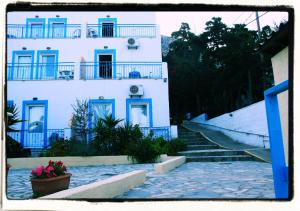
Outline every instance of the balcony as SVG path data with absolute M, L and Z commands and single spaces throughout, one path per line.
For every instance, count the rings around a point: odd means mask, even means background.
M 16 64 L 8 63 L 7 66 L 7 74 L 8 80 L 72 80 L 74 77 L 74 66 L 75 66 L 73 62 L 61 62 L 59 63 L 50 63 L 52 64 L 46 63 L 48 64 L 41 63 L 37 64 L 33 63 L 20 63 Z
M 137 62 L 102 62 L 98 63 L 90 62 L 84 62 L 80 64 L 80 79 L 86 80 L 101 79 L 162 79 L 162 62 L 145 62 L 141 63 Z
M 87 24 L 86 33 L 87 31 L 86 37 L 89 38 L 113 38 L 120 37 L 118 38 L 127 37 L 151 38 L 156 37 L 156 25 L 152 24 L 112 24 L 108 25 L 100 24 Z
M 38 27 L 32 28 L 25 24 L 7 24 L 7 38 L 10 39 L 28 39 L 26 38 L 37 39 L 48 38 L 63 39 L 67 38 L 70 39 L 80 38 L 81 36 L 81 25 L 79 24 L 63 24 L 62 26 L 58 26 L 54 27 L 52 24 L 42 25 Z

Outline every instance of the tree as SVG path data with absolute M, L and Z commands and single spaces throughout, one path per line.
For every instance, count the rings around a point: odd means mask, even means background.
M 232 27 L 228 27 L 216 16 L 206 23 L 206 27 L 204 32 L 198 36 L 192 33 L 187 23 L 182 23 L 180 29 L 172 34 L 174 40 L 170 45 L 170 50 L 164 60 L 168 62 L 169 72 L 170 102 L 171 117 L 182 119 L 187 112 L 191 112 L 194 116 L 203 113 L 207 113 L 210 118 L 221 114 L 235 110 L 263 99 L 263 91 L 272 85 L 272 73 L 270 59 L 262 60 L 256 50 L 259 43 L 272 33 L 270 27 L 264 27 L 262 31 L 262 36 L 260 41 L 256 31 L 249 30 L 244 24 L 236 24 Z
M 71 136 L 76 139 L 80 141 L 88 143 L 87 142 L 87 136 L 89 132 L 88 121 L 89 119 L 88 104 L 87 100 L 82 100 L 82 101 L 77 99 L 75 105 L 72 105 L 73 111 L 71 122 L 72 135 Z

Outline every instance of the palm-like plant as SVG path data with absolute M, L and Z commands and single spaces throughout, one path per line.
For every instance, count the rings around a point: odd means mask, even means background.
M 8 106 L 7 109 L 7 132 L 16 132 L 20 130 L 14 129 L 14 127 L 15 125 L 21 122 L 23 122 L 23 120 L 19 120 L 18 117 L 19 112 L 15 104 L 11 105 L 13 106 Z
M 110 128 L 114 128 L 122 121 L 124 120 L 122 119 L 117 119 L 112 116 L 112 114 L 108 114 L 110 115 L 106 115 L 104 118 L 100 118 L 100 121 L 102 121 L 105 127 Z

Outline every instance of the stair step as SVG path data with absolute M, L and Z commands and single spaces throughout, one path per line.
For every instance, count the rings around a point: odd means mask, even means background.
M 211 145 L 211 143 L 206 141 L 186 141 L 184 142 L 188 145 Z
M 247 155 L 237 155 L 235 156 L 202 156 L 200 157 L 196 156 L 190 157 L 186 157 L 186 162 L 214 162 L 231 161 L 253 161 L 256 159 L 251 156 Z
M 221 148 L 217 145 L 188 145 L 187 148 L 187 150 L 202 150 L 213 149 L 217 149 Z
M 191 157 L 192 156 L 229 156 L 242 155 L 246 155 L 246 153 L 244 151 L 232 150 L 214 149 L 212 150 L 196 150 L 186 151 L 178 152 L 179 155 L 187 156 Z

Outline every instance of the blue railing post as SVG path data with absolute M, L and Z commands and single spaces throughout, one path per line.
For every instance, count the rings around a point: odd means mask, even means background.
M 288 167 L 286 166 L 284 152 L 283 140 L 282 135 L 279 109 L 277 95 L 282 92 L 288 90 L 288 80 L 269 89 L 264 92 L 266 108 L 269 134 L 272 164 L 274 183 L 275 194 L 276 198 L 280 199 L 284 199 L 288 198 Z

